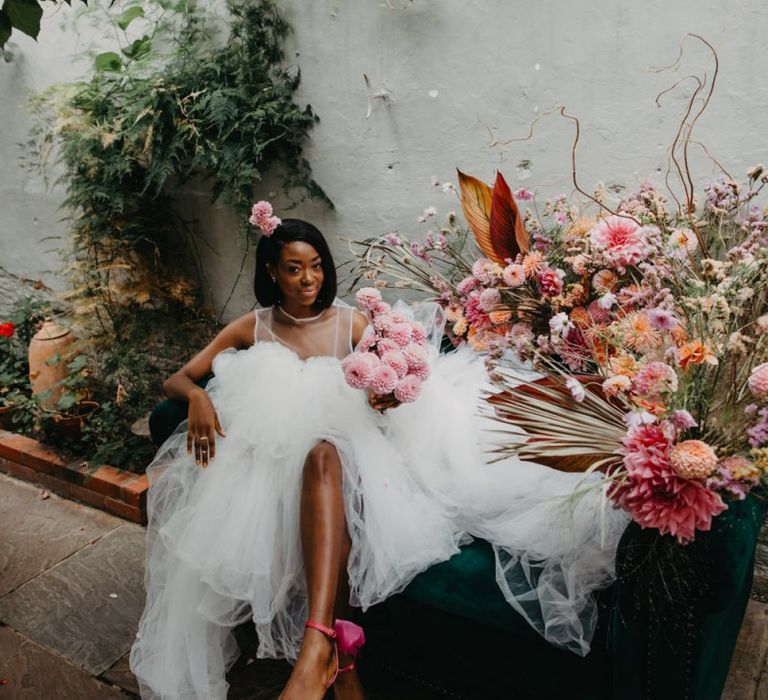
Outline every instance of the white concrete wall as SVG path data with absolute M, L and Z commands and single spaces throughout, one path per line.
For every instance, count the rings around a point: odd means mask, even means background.
M 628 187 L 662 171 L 692 80 L 656 108 L 655 95 L 688 73 L 712 74 L 712 58 L 700 44 L 688 40 L 683 64 L 676 73 L 654 74 L 648 68 L 673 62 L 685 32 L 699 33 L 716 46 L 720 60 L 718 88 L 695 134 L 735 176 L 757 161 L 767 161 L 768 52 L 763 51 L 768 30 L 768 7 L 760 0 L 735 0 L 727 5 L 713 0 L 621 0 L 594 2 L 487 0 L 390 0 L 391 9 L 381 0 L 282 0 L 283 15 L 295 26 L 288 55 L 303 71 L 299 100 L 310 103 L 321 117 L 307 152 L 316 178 L 336 204 L 335 212 L 310 202 L 288 212 L 277 185 L 267 182 L 254 198 L 272 198 L 281 214 L 311 219 L 330 237 L 361 237 L 392 230 L 414 233 L 428 228 L 415 222 L 425 205 L 436 205 L 442 215 L 459 204 L 429 185 L 431 176 L 455 182 L 455 167 L 490 181 L 499 168 L 513 187 L 528 186 L 543 197 L 571 191 L 570 153 L 573 125 L 553 115 L 540 121 L 533 140 L 494 146 L 490 143 L 525 136 L 532 119 L 559 104 L 581 119 L 582 137 L 578 156 L 580 184 L 590 191 L 597 182 Z M 45 24 L 40 44 L 19 41 L 18 62 L 0 67 L 3 164 L 0 174 L 0 266 L 54 282 L 44 271 L 55 267 L 55 259 L 44 252 L 43 234 L 63 231 L 55 208 L 61 191 L 44 193 L 38 180 L 28 178 L 17 168 L 15 143 L 24 138 L 23 92 L 74 73 L 65 60 L 73 39 Z M 187 186 L 184 207 L 199 213 L 199 233 L 211 246 L 205 254 L 213 302 L 221 307 L 240 264 L 241 245 L 230 213 L 209 208 L 206 194 Z M 251 307 L 250 264 L 225 317 Z M 377 90 L 386 88 L 391 94 L 390 106 L 377 99 L 368 120 L 364 72 Z M 712 164 L 698 151 L 693 158 L 694 173 L 701 182 L 716 173 Z M 345 257 L 343 244 L 334 244 L 339 259 Z

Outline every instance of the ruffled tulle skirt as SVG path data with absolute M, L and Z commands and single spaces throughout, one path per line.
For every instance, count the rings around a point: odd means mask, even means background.
M 537 465 L 509 459 L 488 465 L 486 457 L 491 425 L 476 413 L 485 375 L 482 362 L 469 350 L 435 358 L 432 375 L 418 400 L 381 415 L 368 407 L 366 396 L 346 384 L 337 358 L 317 357 L 304 361 L 278 343 L 258 343 L 246 351 L 224 351 L 214 361 L 215 376 L 208 388 L 227 437 L 217 439 L 216 459 L 204 470 L 186 452 L 186 424 L 182 425 L 163 446 L 148 471 L 150 483 L 146 580 L 147 601 L 130 659 L 145 698 L 226 698 L 225 672 L 238 656 L 231 628 L 252 618 L 259 637 L 259 657 L 297 658 L 307 614 L 307 598 L 299 534 L 300 490 L 304 463 L 310 449 L 323 439 L 335 445 L 342 463 L 345 513 L 352 544 L 348 568 L 352 605 L 367 608 L 402 590 L 420 571 L 449 558 L 472 536 L 484 537 L 496 547 L 498 583 L 510 603 L 551 642 L 585 654 L 596 622 L 591 592 L 611 581 L 616 544 L 626 522 L 621 514 L 604 510 L 597 477 L 559 473 Z

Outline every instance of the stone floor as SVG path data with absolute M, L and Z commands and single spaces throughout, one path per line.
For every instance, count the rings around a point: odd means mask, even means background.
M 143 603 L 143 528 L 90 508 L 43 492 L 39 488 L 0 474 L 0 700 L 105 700 L 137 697 L 138 689 L 126 661 Z M 768 603 L 752 599 L 741 633 L 723 700 L 768 700 Z M 253 660 L 247 647 L 230 675 L 230 698 L 269 700 L 276 698 L 289 670 L 285 663 Z M 380 671 L 369 671 L 370 700 L 426 700 L 431 696 L 426 690 Z

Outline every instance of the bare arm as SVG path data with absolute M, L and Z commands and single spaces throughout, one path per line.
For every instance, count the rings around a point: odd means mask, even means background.
M 194 449 L 196 462 L 204 467 L 215 457 L 215 433 L 225 436 L 214 407 L 206 391 L 195 384 L 211 372 L 213 359 L 220 352 L 229 348 L 241 349 L 248 347 L 253 343 L 254 319 L 252 314 L 246 314 L 227 325 L 207 346 L 164 382 L 163 389 L 168 398 L 184 401 L 189 403 L 187 445 L 188 454 Z

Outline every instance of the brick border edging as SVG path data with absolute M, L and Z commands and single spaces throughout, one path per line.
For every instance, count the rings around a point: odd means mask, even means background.
M 109 512 L 119 517 L 141 524 L 146 524 L 146 498 L 148 487 L 147 477 L 106 465 L 92 468 L 83 460 L 68 464 L 54 451 L 36 440 L 10 431 L 0 430 L 0 472 L 38 484 L 53 492 Z

